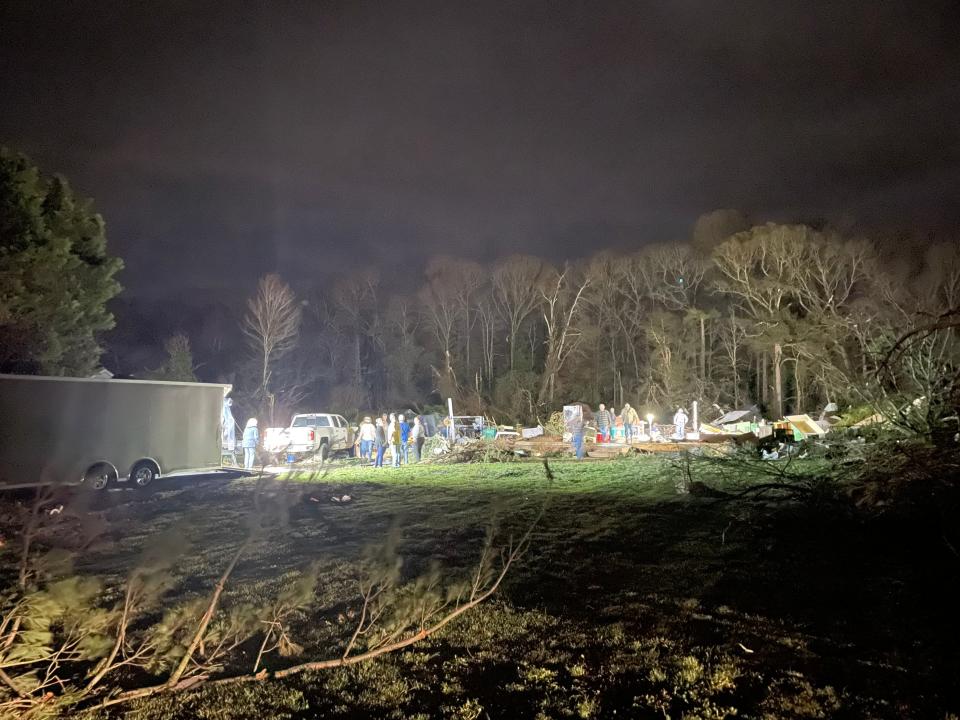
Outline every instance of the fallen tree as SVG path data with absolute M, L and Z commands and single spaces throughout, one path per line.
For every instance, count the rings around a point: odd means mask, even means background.
M 404 577 L 402 559 L 398 553 L 399 530 L 393 530 L 386 542 L 369 550 L 357 570 L 359 593 L 352 631 L 340 648 L 303 648 L 294 640 L 293 617 L 307 609 L 321 610 L 316 605 L 319 566 L 315 561 L 267 602 L 224 602 L 224 594 L 234 572 L 253 544 L 271 532 L 296 493 L 286 484 L 260 479 L 244 537 L 239 540 L 209 593 L 161 611 L 177 583 L 173 568 L 186 549 L 180 528 L 153 539 L 121 588 L 111 588 L 98 579 L 49 568 L 50 548 L 37 549 L 36 539 L 40 525 L 49 517 L 48 496 L 40 492 L 25 513 L 18 561 L 21 583 L 3 595 L 0 610 L 0 717 L 48 717 L 93 704 L 104 708 L 161 694 L 181 692 L 207 684 L 248 683 L 356 664 L 409 647 L 436 633 L 495 594 L 512 567 L 525 555 L 544 508 L 533 511 L 522 532 L 502 537 L 492 521 L 473 569 L 466 577 L 448 577 L 437 565 L 419 577 Z M 253 664 L 243 671 L 241 647 L 258 647 Z M 142 678 L 140 683 L 130 687 L 131 678 Z M 121 672 L 137 667 L 138 673 Z

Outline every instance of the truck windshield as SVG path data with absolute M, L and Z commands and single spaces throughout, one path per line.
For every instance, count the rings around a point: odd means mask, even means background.
M 294 418 L 292 425 L 292 427 L 310 427 L 314 426 L 323 427 L 330 427 L 330 422 L 328 416 L 321 416 L 305 415 Z

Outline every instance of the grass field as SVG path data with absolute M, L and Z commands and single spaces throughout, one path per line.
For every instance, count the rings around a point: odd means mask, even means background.
M 224 608 L 243 599 L 269 597 L 311 562 L 321 562 L 317 601 L 295 621 L 296 640 L 314 657 L 336 656 L 349 634 L 357 600 L 357 562 L 366 546 L 384 541 L 393 527 L 400 527 L 404 575 L 414 577 L 438 562 L 447 578 L 467 573 L 478 556 L 489 523 L 496 521 L 500 537 L 522 530 L 545 502 L 547 507 L 528 552 L 493 599 L 410 650 L 352 667 L 238 686 L 213 687 L 124 706 L 123 714 L 135 718 L 362 718 L 708 718 L 739 717 L 792 718 L 945 718 L 957 705 L 957 569 L 918 561 L 919 547 L 897 527 L 839 510 L 716 502 L 675 492 L 676 472 L 665 459 L 641 458 L 604 462 L 551 461 L 552 481 L 536 462 L 417 466 L 398 469 L 338 468 L 320 477 L 294 474 L 270 487 L 283 498 L 274 531 L 257 541 L 239 562 L 224 599 Z M 178 598 L 207 593 L 243 535 L 256 483 L 239 480 L 184 488 L 159 488 L 147 495 L 114 493 L 103 511 L 110 540 L 85 556 L 79 570 L 119 580 L 145 546 L 171 527 L 189 538 L 192 547 L 179 564 Z M 268 664 L 275 668 L 295 660 L 273 657 Z M 330 500 L 346 493 L 353 499 L 345 504 Z

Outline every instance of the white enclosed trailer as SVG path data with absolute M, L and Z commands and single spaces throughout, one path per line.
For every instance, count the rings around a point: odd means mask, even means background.
M 216 469 L 221 466 L 221 422 L 224 398 L 232 386 L 200 383 L 0 375 L 0 487 L 8 488 L 52 484 L 86 484 L 100 490 L 112 482 L 127 481 L 143 487 L 159 476 L 184 471 Z

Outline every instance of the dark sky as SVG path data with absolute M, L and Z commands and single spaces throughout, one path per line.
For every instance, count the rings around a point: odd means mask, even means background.
M 840 223 L 952 233 L 960 224 L 960 4 L 953 2 L 622 2 L 307 2 L 6 1 L 0 4 L 0 141 L 29 153 L 44 169 L 63 172 L 106 215 L 111 249 L 128 264 L 122 278 L 129 301 L 202 303 L 212 297 L 240 301 L 261 273 L 277 269 L 298 284 L 373 261 L 412 290 L 424 257 L 440 250 L 488 258 L 520 250 L 559 258 L 589 254 L 594 248 L 687 238 L 698 214 L 720 207 L 737 207 L 760 219 L 827 218 Z

